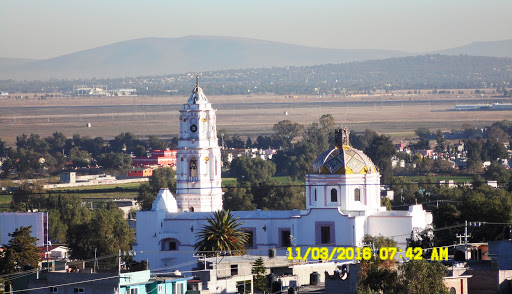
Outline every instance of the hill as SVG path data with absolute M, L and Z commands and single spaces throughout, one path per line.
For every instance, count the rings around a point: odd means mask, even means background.
M 130 87 L 137 88 L 137 95 L 188 95 L 191 87 L 195 82 L 195 73 L 201 76 L 201 85 L 211 95 L 223 95 L 256 93 L 257 94 L 273 93 L 280 94 L 324 94 L 335 93 L 342 94 L 346 91 L 364 91 L 410 89 L 481 89 L 503 87 L 508 87 L 512 79 L 512 58 L 502 58 L 460 55 L 456 56 L 442 55 L 421 55 L 360 62 L 306 66 L 297 66 L 194 72 L 175 74 L 143 76 L 130 78 L 34 81 L 0 81 L 0 89 L 13 93 L 51 93 L 56 92 L 71 93 L 75 84 L 91 85 L 106 85 L 109 89 Z
M 317 48 L 243 38 L 223 37 L 189 36 L 178 38 L 147 38 L 125 41 L 44 60 L 38 60 L 22 64 L 3 66 L 0 62 L 0 79 L 41 79 L 46 80 L 54 78 L 63 79 L 107 78 L 152 75 L 174 74 L 192 71 L 198 72 L 216 70 L 246 68 L 296 66 L 347 62 L 394 57 L 408 55 L 404 52 L 385 50 L 365 50 L 333 49 Z
M 512 57 L 512 39 L 508 40 L 497 41 L 487 42 L 474 42 L 467 45 L 462 46 L 454 48 L 442 50 L 435 53 L 450 55 L 462 55 L 481 56 L 504 57 Z

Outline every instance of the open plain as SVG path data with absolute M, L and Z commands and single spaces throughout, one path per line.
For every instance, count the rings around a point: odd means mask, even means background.
M 332 114 L 337 124 L 343 124 L 356 131 L 363 131 L 367 128 L 390 135 L 394 138 L 401 138 L 411 136 L 414 130 L 420 127 L 445 130 L 458 129 L 464 124 L 476 126 L 485 126 L 499 120 L 512 119 L 512 111 L 480 111 L 462 112 L 446 111 L 446 109 L 462 104 L 495 103 L 510 103 L 511 99 L 494 96 L 469 94 L 471 90 L 464 90 L 467 94 L 458 94 L 436 95 L 429 94 L 409 95 L 404 91 L 385 96 L 295 96 L 291 98 L 273 95 L 227 96 L 209 96 L 206 88 L 205 93 L 217 112 L 217 128 L 229 135 L 237 133 L 241 135 L 254 137 L 258 135 L 271 133 L 273 124 L 285 119 L 302 124 L 309 124 L 316 121 L 324 114 Z M 40 100 L 35 98 L 23 99 L 0 99 L 0 138 L 12 145 L 18 135 L 32 133 L 47 136 L 56 131 L 61 132 L 68 136 L 75 134 L 93 137 L 101 136 L 108 139 L 122 132 L 130 132 L 142 137 L 156 135 L 166 138 L 177 135 L 179 123 L 179 111 L 189 96 L 171 96 L 161 97 L 132 96 L 128 97 L 91 97 L 69 98 L 63 97 Z M 87 123 L 91 124 L 90 128 L 85 127 Z

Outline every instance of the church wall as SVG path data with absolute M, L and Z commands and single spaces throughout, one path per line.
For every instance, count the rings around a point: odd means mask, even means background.
M 394 216 L 390 215 L 388 216 L 368 216 L 368 233 L 373 236 L 377 236 L 381 235 L 387 237 L 392 237 L 397 243 L 397 245 L 405 247 L 406 243 L 406 238 L 409 238 L 413 228 L 413 216 Z

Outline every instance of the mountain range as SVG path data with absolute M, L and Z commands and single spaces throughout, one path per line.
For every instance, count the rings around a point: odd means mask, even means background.
M 109 78 L 158 75 L 230 69 L 278 67 L 344 63 L 354 61 L 376 60 L 394 57 L 412 56 L 418 54 L 389 50 L 355 49 L 326 49 L 244 38 L 205 36 L 189 36 L 178 38 L 144 38 L 120 42 L 43 60 L 37 60 L 13 58 L 0 58 L 0 79 L 31 80 Z M 512 57 L 512 40 L 472 43 L 465 46 L 434 52 L 438 54 Z

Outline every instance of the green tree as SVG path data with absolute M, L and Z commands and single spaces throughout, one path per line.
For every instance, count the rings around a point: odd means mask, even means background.
M 93 211 L 93 215 L 90 221 L 70 226 L 68 236 L 68 240 L 69 244 L 72 249 L 72 257 L 85 259 L 93 257 L 96 249 L 99 256 L 105 255 L 114 254 L 120 250 L 126 251 L 131 249 L 131 245 L 134 240 L 134 236 L 132 230 L 125 221 L 122 211 L 114 204 L 104 204 Z
M 250 158 L 245 156 L 234 158 L 230 166 L 231 172 L 231 176 L 236 177 L 239 184 L 242 185 L 253 184 L 257 184 L 269 180 L 273 176 L 276 171 L 276 166 L 273 162 L 264 160 L 258 157 L 254 158 Z
M 380 236 L 376 237 L 374 236 L 366 235 L 363 239 L 363 243 L 375 250 L 372 254 L 372 258 L 369 260 L 365 260 L 361 261 L 360 270 L 358 274 L 358 278 L 357 287 L 359 292 L 372 293 L 367 291 L 374 291 L 388 293 L 392 293 L 396 286 L 397 279 L 397 275 L 395 267 L 396 261 L 394 260 L 384 260 L 379 258 L 377 251 L 378 250 L 383 247 L 396 247 L 396 243 L 393 239 Z
M 32 231 L 31 226 L 25 227 L 21 226 L 12 233 L 8 234 L 11 238 L 6 245 L 4 245 L 5 250 L 4 254 L 0 258 L 0 273 L 5 274 L 20 272 L 32 268 L 38 268 L 39 259 L 39 249 L 36 244 L 37 238 L 31 236 Z
M 250 192 L 250 189 L 244 188 L 235 187 L 234 185 L 229 185 L 225 188 L 225 192 L 223 196 L 223 201 L 224 209 L 231 210 L 247 211 L 256 209 L 256 204 L 254 203 L 253 196 Z
M 164 150 L 167 148 L 169 148 L 169 143 L 161 139 L 154 135 L 150 135 L 146 143 L 148 149 L 153 150 Z
M 104 168 L 108 170 L 123 172 L 126 172 L 131 166 L 132 160 L 130 154 L 118 153 L 102 153 L 97 159 L 98 164 Z
M 137 200 L 141 206 L 141 210 L 151 210 L 152 204 L 161 188 L 168 188 L 174 194 L 176 190 L 176 173 L 173 168 L 167 167 L 156 169 L 153 172 L 153 173 L 148 182 L 140 185 Z
M 255 275 L 254 280 L 254 287 L 259 290 L 262 291 L 266 289 L 266 275 L 265 277 L 266 272 L 266 268 L 264 264 L 263 258 L 259 257 L 254 263 L 252 269 L 252 274 Z
M 286 147 L 290 146 L 293 139 L 294 138 L 301 134 L 302 130 L 305 129 L 303 125 L 297 123 L 293 123 L 289 120 L 283 120 L 274 125 L 273 128 L 277 137 L 281 141 L 281 145 L 282 147 Z
M 204 254 L 208 256 L 212 256 L 221 252 L 229 252 L 233 255 L 242 255 L 246 254 L 245 246 L 247 246 L 248 234 L 241 229 L 242 223 L 238 222 L 239 217 L 234 217 L 231 211 L 219 211 L 213 212 L 213 216 L 207 217 L 208 225 L 203 225 L 200 231 L 196 235 L 197 243 L 195 243 L 194 248 L 200 254 Z
M 80 167 L 82 167 L 90 165 L 92 158 L 87 151 L 82 150 L 77 146 L 73 148 L 72 148 L 69 153 L 69 160 L 73 162 L 73 166 Z
M 398 287 L 398 293 L 411 294 L 433 293 L 440 294 L 449 293 L 447 288 L 443 282 L 443 278 L 446 274 L 447 271 L 445 266 L 438 262 L 429 262 L 423 259 L 421 260 L 411 260 L 399 266 Z
M 432 135 L 430 129 L 426 128 L 417 128 L 419 129 L 415 130 L 416 135 L 421 139 L 421 138 L 429 140 Z

